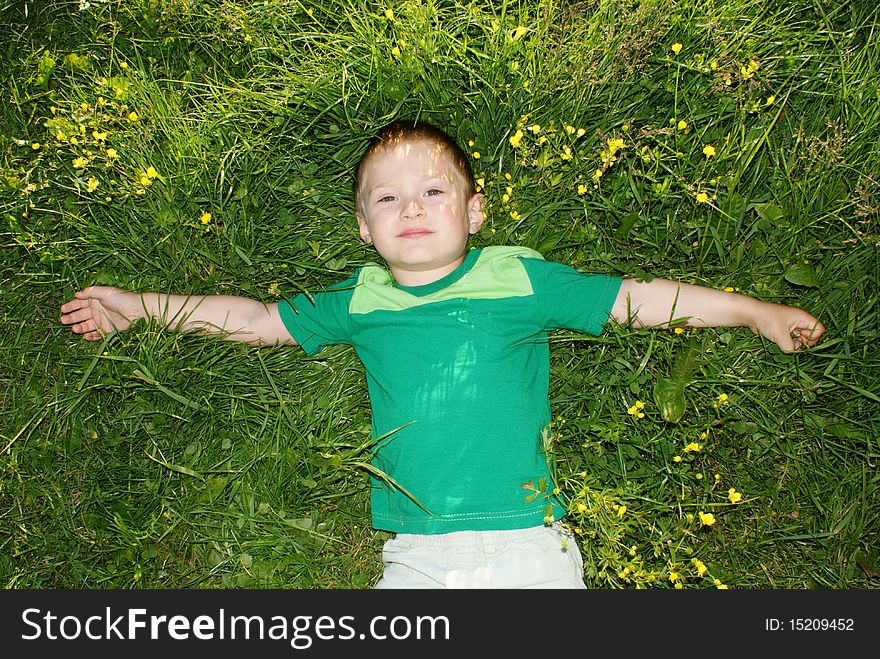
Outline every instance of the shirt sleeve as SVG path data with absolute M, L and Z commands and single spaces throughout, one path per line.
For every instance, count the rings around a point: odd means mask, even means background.
M 538 259 L 522 259 L 530 277 L 539 312 L 547 330 L 566 329 L 597 336 L 601 333 L 609 318 L 623 279 L 612 275 L 583 273 L 565 264 Z
M 280 316 L 287 330 L 309 357 L 318 353 L 327 346 L 335 344 L 351 344 L 349 314 L 349 305 L 356 279 L 353 277 L 320 292 L 299 294 L 292 298 L 285 298 L 280 301 L 278 307 Z

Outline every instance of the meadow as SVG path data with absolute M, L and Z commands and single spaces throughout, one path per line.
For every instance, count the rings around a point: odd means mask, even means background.
M 672 0 L 490 1 L 109 0 L 38 2 L 0 0 L 0 584 L 5 588 L 370 588 L 381 572 L 380 549 L 388 534 L 370 527 L 370 413 L 362 367 L 351 349 L 339 345 L 310 358 L 293 348 L 259 348 L 167 331 L 148 323 L 86 344 L 59 323 L 59 306 L 80 288 L 97 283 L 176 293 L 244 295 L 269 302 L 338 281 L 378 255 L 358 240 L 351 171 L 375 129 L 396 118 L 422 118 L 444 127 L 466 147 L 487 203 L 487 220 L 473 246 L 520 244 L 581 269 L 638 278 L 662 277 L 735 291 L 810 310 L 828 329 L 817 347 L 789 355 L 744 328 L 640 330 L 612 325 L 600 338 L 559 331 L 551 336 L 553 421 L 544 437 L 593 588 L 862 589 L 880 586 L 880 364 L 878 302 L 880 274 L 880 10 L 869 1 Z M 547 497 L 551 485 L 537 486 L 524 496 Z

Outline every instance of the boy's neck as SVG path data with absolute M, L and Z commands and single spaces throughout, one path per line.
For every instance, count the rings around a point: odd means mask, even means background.
M 409 287 L 424 286 L 435 282 L 455 271 L 464 261 L 466 254 L 462 254 L 460 257 L 448 264 L 441 267 L 424 270 L 410 270 L 405 268 L 388 266 L 395 281 L 399 285 Z

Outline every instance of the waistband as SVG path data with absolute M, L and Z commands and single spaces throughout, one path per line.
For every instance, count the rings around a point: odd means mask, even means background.
M 459 531 L 437 534 L 419 534 L 397 533 L 396 538 L 399 542 L 406 543 L 414 547 L 437 547 L 441 548 L 456 547 L 460 548 L 477 546 L 487 549 L 500 546 L 510 542 L 528 540 L 543 535 L 552 535 L 561 539 L 571 537 L 571 531 L 559 521 L 552 524 L 512 530 Z

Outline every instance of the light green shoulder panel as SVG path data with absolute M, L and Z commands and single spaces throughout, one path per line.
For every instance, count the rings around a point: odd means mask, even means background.
M 368 265 L 361 268 L 349 308 L 351 314 L 364 314 L 380 310 L 397 311 L 456 298 L 479 299 L 496 299 L 531 295 L 533 291 L 527 272 L 519 258 L 543 258 L 538 252 L 524 247 L 505 246 L 483 248 L 473 268 L 452 284 L 438 291 L 422 296 L 418 296 L 394 287 L 391 274 L 383 267 L 376 265 Z

